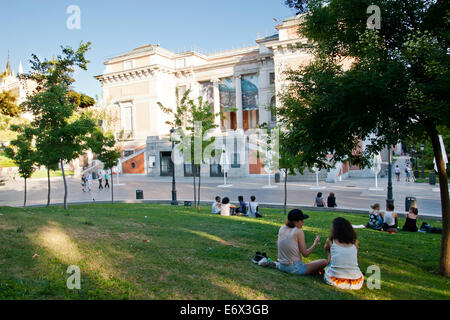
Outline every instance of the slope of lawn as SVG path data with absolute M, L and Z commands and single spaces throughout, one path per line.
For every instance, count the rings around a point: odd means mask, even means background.
M 256 251 L 264 251 L 276 261 L 277 252 L 276 241 L 279 227 L 284 223 L 285 217 L 278 209 L 263 209 L 264 218 L 256 220 L 244 217 L 225 217 L 209 214 L 209 208 L 203 207 L 199 213 L 193 208 L 144 204 L 72 205 L 66 212 L 60 207 L 20 209 L 0 206 L 0 299 L 446 299 L 450 299 L 450 281 L 436 274 L 439 259 L 440 235 L 402 232 L 395 235 L 364 229 L 356 229 L 360 240 L 359 263 L 363 273 L 371 264 L 381 268 L 381 290 L 369 290 L 365 284 L 362 290 L 351 292 L 336 289 L 327 285 L 319 275 L 309 277 L 286 274 L 274 269 L 267 269 L 254 265 L 250 260 Z M 333 219 L 338 215 L 347 218 L 354 224 L 366 224 L 366 216 L 320 212 L 307 212 L 310 216 L 304 227 L 308 246 L 312 244 L 316 233 L 321 236 L 321 244 L 305 262 L 326 257 L 323 246 Z M 66 285 L 67 267 L 75 264 L 81 269 L 81 290 L 69 290 Z M 430 222 L 436 227 L 440 223 Z

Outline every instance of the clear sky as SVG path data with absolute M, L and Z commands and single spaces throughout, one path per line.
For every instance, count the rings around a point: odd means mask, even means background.
M 5 68 L 9 49 L 13 68 L 17 73 L 20 60 L 25 72 L 29 71 L 31 54 L 35 53 L 41 58 L 49 58 L 60 53 L 60 45 L 68 45 L 76 48 L 81 41 L 92 41 L 92 48 L 86 56 L 91 62 L 88 66 L 88 71 L 80 71 L 75 74 L 76 90 L 93 96 L 101 96 L 100 84 L 92 77 L 103 72 L 105 59 L 149 43 L 155 44 L 159 43 L 162 47 L 177 52 L 194 48 L 200 48 L 208 53 L 246 46 L 255 45 L 256 36 L 265 36 L 276 32 L 274 18 L 280 20 L 296 15 L 293 11 L 284 5 L 284 0 L 143 0 L 120 1 L 116 0 L 2 0 L 0 4 L 0 71 Z M 66 12 L 69 5 L 77 5 L 81 11 L 81 28 L 77 30 L 69 30 L 65 24 L 71 15 Z

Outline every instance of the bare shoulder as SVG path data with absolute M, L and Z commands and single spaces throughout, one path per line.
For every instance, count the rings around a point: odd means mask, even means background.
M 303 239 L 304 237 L 304 231 L 302 229 L 296 228 L 295 233 L 294 231 L 295 237 L 297 237 L 299 239 Z

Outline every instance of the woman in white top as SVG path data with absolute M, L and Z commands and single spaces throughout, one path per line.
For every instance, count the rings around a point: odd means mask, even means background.
M 331 233 L 330 237 L 326 240 L 325 248 L 329 253 L 328 260 L 330 262 L 325 271 L 324 278 L 327 283 L 341 289 L 351 289 L 356 290 L 362 288 L 364 281 L 364 277 L 359 268 L 357 259 L 358 243 L 356 234 L 350 222 L 343 218 L 339 217 L 333 220 Z
M 279 231 L 277 244 L 278 248 L 278 269 L 281 271 L 301 275 L 306 275 L 315 274 L 323 272 L 323 268 L 328 264 L 326 259 L 317 260 L 309 263 L 303 264 L 302 257 L 306 257 L 310 255 L 319 243 L 321 237 L 317 236 L 313 245 L 307 250 L 304 233 L 302 229 L 304 221 L 308 216 L 298 209 L 293 209 L 288 214 L 288 219 L 285 225 L 281 227 Z
M 398 230 L 398 214 L 394 212 L 394 205 L 390 203 L 386 205 L 386 209 L 387 209 L 385 213 L 381 213 L 384 222 L 382 228 L 383 230 L 392 234 L 397 232 Z
M 220 211 L 220 215 L 225 216 L 230 216 L 231 214 L 231 208 L 235 208 L 236 207 L 228 202 L 230 201 L 228 197 L 224 197 L 222 200 L 222 203 Z

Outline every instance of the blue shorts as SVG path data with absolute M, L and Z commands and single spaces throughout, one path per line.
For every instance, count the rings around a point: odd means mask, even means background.
M 306 272 L 306 267 L 302 262 L 301 260 L 298 261 L 290 265 L 287 265 L 279 263 L 278 269 L 283 272 L 295 274 L 300 275 L 304 275 Z

